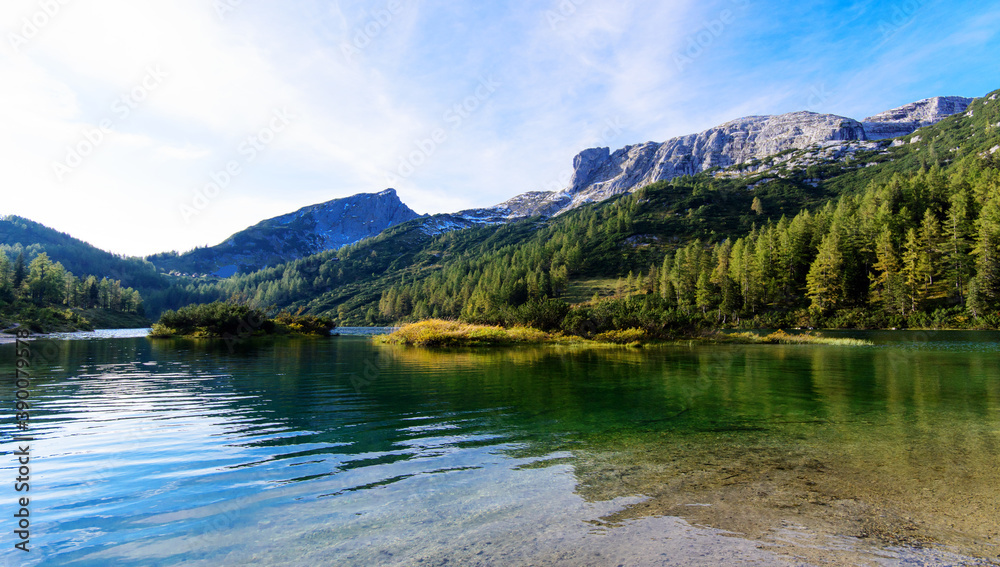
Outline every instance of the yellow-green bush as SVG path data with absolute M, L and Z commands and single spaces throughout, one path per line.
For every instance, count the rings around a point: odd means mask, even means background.
M 600 333 L 594 336 L 594 340 L 598 342 L 605 342 L 617 344 L 629 344 L 643 341 L 649 338 L 644 329 L 632 328 L 627 329 L 613 330 Z
M 735 333 L 725 336 L 729 339 L 739 342 L 770 344 L 819 344 L 849 346 L 864 346 L 874 344 L 869 341 L 859 339 L 823 337 L 811 333 L 795 334 L 789 334 L 779 328 L 778 330 L 764 336 L 751 332 Z
M 389 335 L 377 337 L 376 341 L 384 343 L 405 344 L 417 346 L 452 346 L 502 344 L 529 342 L 544 342 L 552 337 L 548 334 L 533 328 L 517 327 L 508 330 L 501 327 L 468 324 L 455 321 L 448 321 L 437 319 L 431 319 L 403 326 Z

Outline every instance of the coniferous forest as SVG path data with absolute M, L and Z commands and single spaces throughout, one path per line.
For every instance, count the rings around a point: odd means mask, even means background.
M 767 159 L 664 181 L 559 215 L 444 232 L 423 217 L 390 228 L 372 239 L 228 279 L 166 276 L 148 261 L 112 257 L 95 249 L 83 255 L 134 282 L 142 297 L 109 279 L 74 279 L 59 268 L 37 269 L 15 283 L 13 255 L 1 300 L 137 311 L 142 303 L 150 316 L 189 304 L 228 300 L 275 312 L 283 310 L 333 318 L 338 325 L 385 325 L 431 318 L 456 319 L 472 323 L 531 326 L 588 336 L 615 329 L 638 328 L 653 336 L 672 336 L 716 328 L 830 327 L 835 328 L 1000 328 L 1000 91 L 974 101 L 969 110 L 874 149 L 861 149 L 838 159 L 816 158 L 811 149 L 782 152 Z M 71 249 L 52 230 L 44 250 Z M 30 230 L 30 221 L 14 219 Z
M 339 324 L 387 324 L 437 317 L 504 325 L 527 325 L 585 335 L 635 326 L 657 337 L 717 327 L 956 328 L 996 328 L 1000 323 L 1000 113 L 995 97 L 975 101 L 966 115 L 954 116 L 880 150 L 857 153 L 843 161 L 796 162 L 794 155 L 665 181 L 557 216 L 436 234 L 419 219 L 391 228 L 373 239 L 271 268 L 212 283 L 193 283 L 171 291 L 179 300 L 200 302 L 236 297 L 257 305 L 299 309 L 336 318 Z
M 28 263 L 24 250 L 20 250 L 12 260 L 5 249 L 0 249 L 0 318 L 5 328 L 14 323 L 24 324 L 37 330 L 72 330 L 92 327 L 95 322 L 141 323 L 145 320 L 143 302 L 140 293 L 130 287 L 123 287 L 120 281 L 92 276 L 77 277 L 57 262 L 53 262 L 45 252 L 39 253 Z

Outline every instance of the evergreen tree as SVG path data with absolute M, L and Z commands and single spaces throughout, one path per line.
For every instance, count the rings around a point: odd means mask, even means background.
M 27 266 L 23 250 L 18 255 L 15 261 L 13 275 L 12 286 L 15 291 L 20 290 L 25 278 L 27 275 Z
M 902 314 L 905 310 L 902 301 L 904 295 L 903 282 L 901 272 L 901 263 L 892 240 L 891 229 L 885 228 L 876 239 L 875 248 L 877 261 L 873 267 L 874 273 L 870 276 L 871 282 L 870 295 L 872 302 L 882 307 L 886 312 Z
M 902 259 L 902 273 L 907 301 L 906 313 L 911 313 L 917 310 L 926 296 L 925 284 L 927 279 L 926 264 L 921 262 L 922 247 L 916 229 L 912 228 L 907 231 Z
M 30 264 L 27 276 L 25 280 L 32 301 L 37 305 L 44 305 L 52 303 L 62 304 L 64 297 L 64 281 L 65 271 L 60 263 L 52 263 L 47 254 L 43 252 L 37 256 Z
M 941 229 L 940 224 L 930 208 L 926 210 L 920 229 L 920 249 L 918 263 L 920 276 L 923 280 L 922 287 L 924 297 L 932 300 L 943 296 L 946 292 L 943 288 L 939 277 L 942 248 Z
M 13 277 L 13 268 L 7 254 L 0 250 L 0 303 L 9 303 L 14 300 L 13 287 L 12 283 Z
M 704 315 L 708 309 L 712 308 L 715 301 L 715 291 L 710 280 L 710 276 L 708 271 L 702 271 L 698 278 L 696 286 L 696 295 L 695 299 L 697 307 L 701 309 Z
M 995 192 L 989 198 L 983 208 L 977 222 L 978 228 L 978 236 L 972 252 L 976 257 L 976 272 L 977 302 L 981 310 L 991 310 L 1000 305 L 1000 192 Z
M 824 313 L 834 308 L 841 301 L 843 290 L 843 275 L 842 271 L 844 263 L 841 247 L 841 239 L 837 231 L 831 231 L 821 242 L 816 259 L 812 264 L 807 275 L 807 295 L 811 300 L 810 310 L 819 313 Z
M 969 252 L 971 247 L 969 236 L 971 232 L 971 225 L 968 218 L 969 214 L 969 198 L 965 189 L 961 188 L 952 194 L 944 231 L 944 254 L 943 261 L 945 266 L 948 288 L 953 296 L 960 304 L 964 304 L 967 293 L 968 282 L 971 277 L 972 263 Z

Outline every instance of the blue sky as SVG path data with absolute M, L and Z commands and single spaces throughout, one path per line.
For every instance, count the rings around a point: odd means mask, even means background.
M 979 96 L 1000 87 L 1000 5 L 922 0 L 793 3 L 752 0 L 687 1 L 513 0 L 503 2 L 259 0 L 5 0 L 0 7 L 0 181 L 4 190 L 0 213 L 27 217 L 117 253 L 140 255 L 212 244 L 260 220 L 330 199 L 395 187 L 403 201 L 422 214 L 496 204 L 524 191 L 561 189 L 568 183 L 573 155 L 590 146 L 619 147 L 696 132 L 744 115 L 810 110 L 860 118 L 919 99 L 941 95 Z

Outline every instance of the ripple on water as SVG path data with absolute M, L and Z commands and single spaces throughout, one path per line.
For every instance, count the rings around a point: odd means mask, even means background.
M 144 338 L 65 341 L 58 360 L 41 369 L 33 391 L 33 490 L 42 496 L 33 510 L 39 563 L 75 565 L 183 565 L 289 564 L 633 565 L 982 564 L 995 557 L 1000 459 L 1000 368 L 995 363 L 996 337 L 918 336 L 890 345 L 889 336 L 876 335 L 876 347 L 738 346 L 586 351 L 556 348 L 435 351 L 373 346 L 365 338 L 280 342 L 243 353 L 152 345 Z M 0 464 L 0 476 L 14 473 L 7 457 Z M 9 385 L 0 385 L 0 398 L 13 399 Z M 0 433 L 12 434 L 10 421 L 0 424 Z

